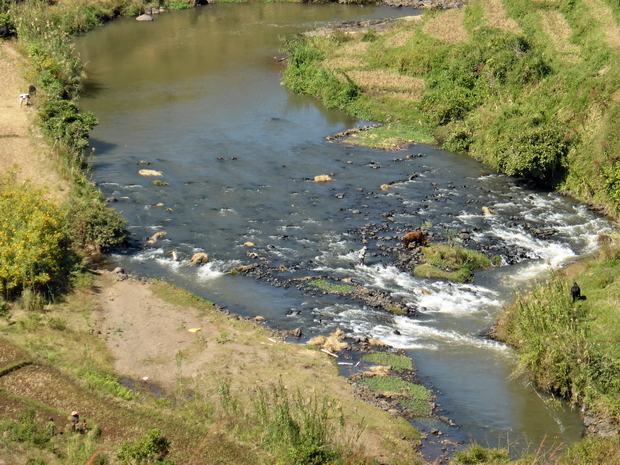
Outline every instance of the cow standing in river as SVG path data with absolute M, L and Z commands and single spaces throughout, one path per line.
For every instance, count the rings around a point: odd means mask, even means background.
M 406 234 L 401 238 L 404 244 L 405 248 L 409 248 L 409 244 L 413 243 L 422 246 L 427 246 L 427 241 L 424 232 L 420 231 L 416 231 L 414 232 L 410 232 Z

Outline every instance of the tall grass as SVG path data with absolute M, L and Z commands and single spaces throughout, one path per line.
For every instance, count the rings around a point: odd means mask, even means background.
M 305 396 L 300 392 L 288 392 L 281 381 L 256 388 L 243 394 L 250 394 L 249 404 L 241 401 L 240 392 L 235 395 L 232 391 L 230 381 L 221 379 L 217 389 L 222 411 L 225 415 L 224 421 L 228 429 L 244 441 L 250 441 L 277 457 L 284 459 L 286 463 L 305 464 L 341 463 L 348 457 L 353 456 L 353 444 L 363 432 L 362 428 L 347 431 L 342 406 L 333 400 L 313 394 Z M 366 463 L 365 459 L 360 458 L 360 463 Z
M 585 404 L 592 412 L 620 419 L 620 361 L 613 353 L 613 348 L 599 343 L 591 330 L 597 318 L 586 301 L 573 302 L 570 293 L 571 284 L 562 275 L 557 275 L 544 282 L 536 285 L 526 293 L 519 293 L 505 311 L 496 328 L 499 337 L 517 348 L 519 356 L 519 373 L 532 376 L 537 385 L 547 391 L 567 399 L 576 404 Z

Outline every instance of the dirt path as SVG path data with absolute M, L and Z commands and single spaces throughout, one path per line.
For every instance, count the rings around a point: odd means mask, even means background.
M 29 83 L 24 76 L 25 72 L 24 58 L 17 52 L 14 41 L 0 41 L 0 174 L 9 173 L 14 166 L 18 164 L 17 177 L 18 181 L 30 180 L 39 187 L 46 187 L 54 198 L 63 198 L 68 189 L 68 183 L 58 174 L 50 148 L 45 144 L 40 133 L 32 124 L 36 117 L 36 107 L 40 97 L 35 96 L 32 100 L 32 105 L 20 105 L 19 95 L 28 92 Z

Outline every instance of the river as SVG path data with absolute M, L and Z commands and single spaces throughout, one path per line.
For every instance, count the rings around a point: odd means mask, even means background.
M 271 326 L 283 329 L 303 328 L 303 340 L 341 328 L 351 337 L 372 336 L 404 351 L 414 359 L 421 377 L 438 395 L 439 413 L 456 422 L 457 429 L 435 421 L 421 426 L 442 431 L 462 443 L 472 438 L 484 445 L 510 447 L 512 451 L 576 441 L 582 430 L 578 412 L 550 400 L 519 380 L 510 379 L 516 358 L 508 347 L 483 337 L 513 292 L 544 272 L 595 250 L 597 234 L 611 229 L 609 222 L 569 198 L 535 189 L 495 172 L 471 159 L 419 144 L 401 152 L 386 152 L 328 142 L 324 138 L 345 129 L 369 124 L 323 106 L 312 98 L 291 94 L 281 85 L 280 38 L 339 20 L 360 20 L 417 14 L 415 10 L 363 6 L 250 3 L 211 5 L 157 16 L 153 23 L 119 20 L 81 36 L 75 43 L 89 74 L 81 108 L 95 113 L 101 123 L 92 131 L 92 176 L 111 203 L 128 220 L 130 233 L 145 247 L 115 251 L 108 265 L 122 267 L 129 273 L 165 279 L 243 316 L 264 316 Z M 453 237 L 502 256 L 502 264 L 476 274 L 473 282 L 465 285 L 420 279 L 398 269 L 384 244 L 397 245 L 400 230 L 430 223 L 436 238 Z M 318 275 L 355 278 L 359 284 L 387 291 L 420 312 L 419 317 L 400 317 L 323 293 L 309 293 L 252 276 L 230 275 L 231 268 L 261 261 L 274 268 L 282 267 L 289 279 Z M 187 259 L 197 252 L 209 253 L 212 262 L 202 267 L 188 266 Z M 157 186 L 137 172 L 142 169 L 160 170 L 165 186 Z M 363 240 L 369 248 L 365 267 L 356 263 Z M 333 182 L 313 183 L 314 175 L 331 174 Z M 150 246 L 145 240 L 157 232 L 166 233 Z M 497 215 L 483 215 L 482 205 L 493 209 Z M 379 186 L 390 183 L 392 188 L 384 192 Z

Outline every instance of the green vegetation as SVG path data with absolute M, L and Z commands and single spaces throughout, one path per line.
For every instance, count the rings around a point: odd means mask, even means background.
M 432 244 L 422 248 L 426 263 L 416 266 L 414 270 L 414 275 L 426 278 L 440 278 L 447 279 L 458 282 L 464 282 L 469 281 L 472 277 L 473 272 L 477 270 L 490 268 L 491 264 L 491 260 L 485 255 L 477 251 L 466 249 L 457 244 Z
M 603 2 L 596 8 L 586 1 L 546 2 L 523 0 L 501 3 L 499 8 L 491 8 L 482 0 L 473 0 L 461 11 L 426 11 L 420 21 L 403 21 L 386 33 L 366 33 L 366 39 L 353 40 L 342 33 L 335 33 L 331 37 L 311 36 L 286 40 L 285 46 L 290 58 L 284 81 L 291 90 L 319 97 L 329 106 L 343 108 L 361 118 L 388 124 L 389 130 L 381 128 L 364 134 L 362 143 L 387 148 L 396 146 L 404 140 L 429 141 L 423 134 L 432 134 L 436 142 L 449 150 L 466 153 L 506 174 L 527 177 L 544 185 L 570 192 L 581 201 L 603 204 L 615 215 L 620 211 L 620 175 L 616 155 L 620 148 L 616 121 L 620 106 L 617 90 L 620 86 L 618 34 L 618 23 L 612 19 L 620 14 L 620 6 Z M 416 134 L 420 136 L 394 137 L 400 133 Z
M 367 386 L 372 390 L 378 392 L 404 393 L 411 397 L 412 397 L 422 400 L 428 400 L 432 395 L 430 391 L 423 386 L 411 383 L 394 376 L 373 376 L 375 377 L 362 378 L 359 382 Z
M 66 249 L 67 239 L 64 216 L 57 206 L 44 198 L 44 191 L 35 188 L 28 183 L 17 185 L 12 177 L 0 177 L 0 215 L 3 219 L 3 226 L 0 230 L 0 291 L 5 298 L 18 296 L 22 289 L 41 289 L 53 282 L 61 281 L 67 273 L 66 267 L 69 257 Z
M 493 464 L 511 463 L 511 462 L 507 449 L 498 449 L 486 448 L 476 443 L 475 443 L 463 451 L 457 451 L 450 463 L 457 465 Z M 533 464 L 538 462 L 529 462 Z
M 174 465 L 175 462 L 165 458 L 169 453 L 170 443 L 161 433 L 157 428 L 144 433 L 146 434 L 134 444 L 126 442 L 121 446 L 120 450 L 117 454 L 117 459 L 123 464 L 131 465 L 154 464 L 163 464 Z
M 531 376 L 542 389 L 568 399 L 577 404 L 586 404 L 591 413 L 620 421 L 620 328 L 617 311 L 620 294 L 620 251 L 615 246 L 605 245 L 597 258 L 586 264 L 579 264 L 581 272 L 572 278 L 578 281 L 586 299 L 573 302 L 570 293 L 572 281 L 562 274 L 551 276 L 548 281 L 536 285 L 525 293 L 519 293 L 507 308 L 496 329 L 498 337 L 516 347 L 519 354 L 519 364 L 521 371 Z
M 408 357 L 395 354 L 388 352 L 376 352 L 371 354 L 362 356 L 362 360 L 366 362 L 374 363 L 379 365 L 390 366 L 393 371 L 399 372 L 405 370 L 413 370 L 413 361 Z
M 317 279 L 308 282 L 308 285 L 315 287 L 329 293 L 338 293 L 347 294 L 352 292 L 356 289 L 353 286 L 345 284 L 338 284 L 328 280 L 324 279 Z
M 26 186 L 11 186 L 12 179 L 4 178 L 0 182 L 4 199 L 16 202 L 9 207 L 28 221 L 20 225 L 16 235 L 4 240 L 5 246 L 15 246 L 13 252 L 0 254 L 2 290 L 6 297 L 16 298 L 24 288 L 42 293 L 49 299 L 57 295 L 67 283 L 70 273 L 79 271 L 81 260 L 76 253 L 97 253 L 121 242 L 125 234 L 125 223 L 121 216 L 106 207 L 100 192 L 88 183 L 84 153 L 88 145 L 89 132 L 98 122 L 92 113 L 79 113 L 76 101 L 81 89 L 83 74 L 81 66 L 73 51 L 69 35 L 90 29 L 117 13 L 108 5 L 88 6 L 69 3 L 51 5 L 46 2 L 11 3 L 3 0 L 0 4 L 0 20 L 5 24 L 9 24 L 19 37 L 18 45 L 29 60 L 29 77 L 39 90 L 38 123 L 58 158 L 57 169 L 72 184 L 72 190 L 59 208 L 53 204 L 39 191 Z M 2 209 L 3 217 L 12 217 L 5 205 Z

